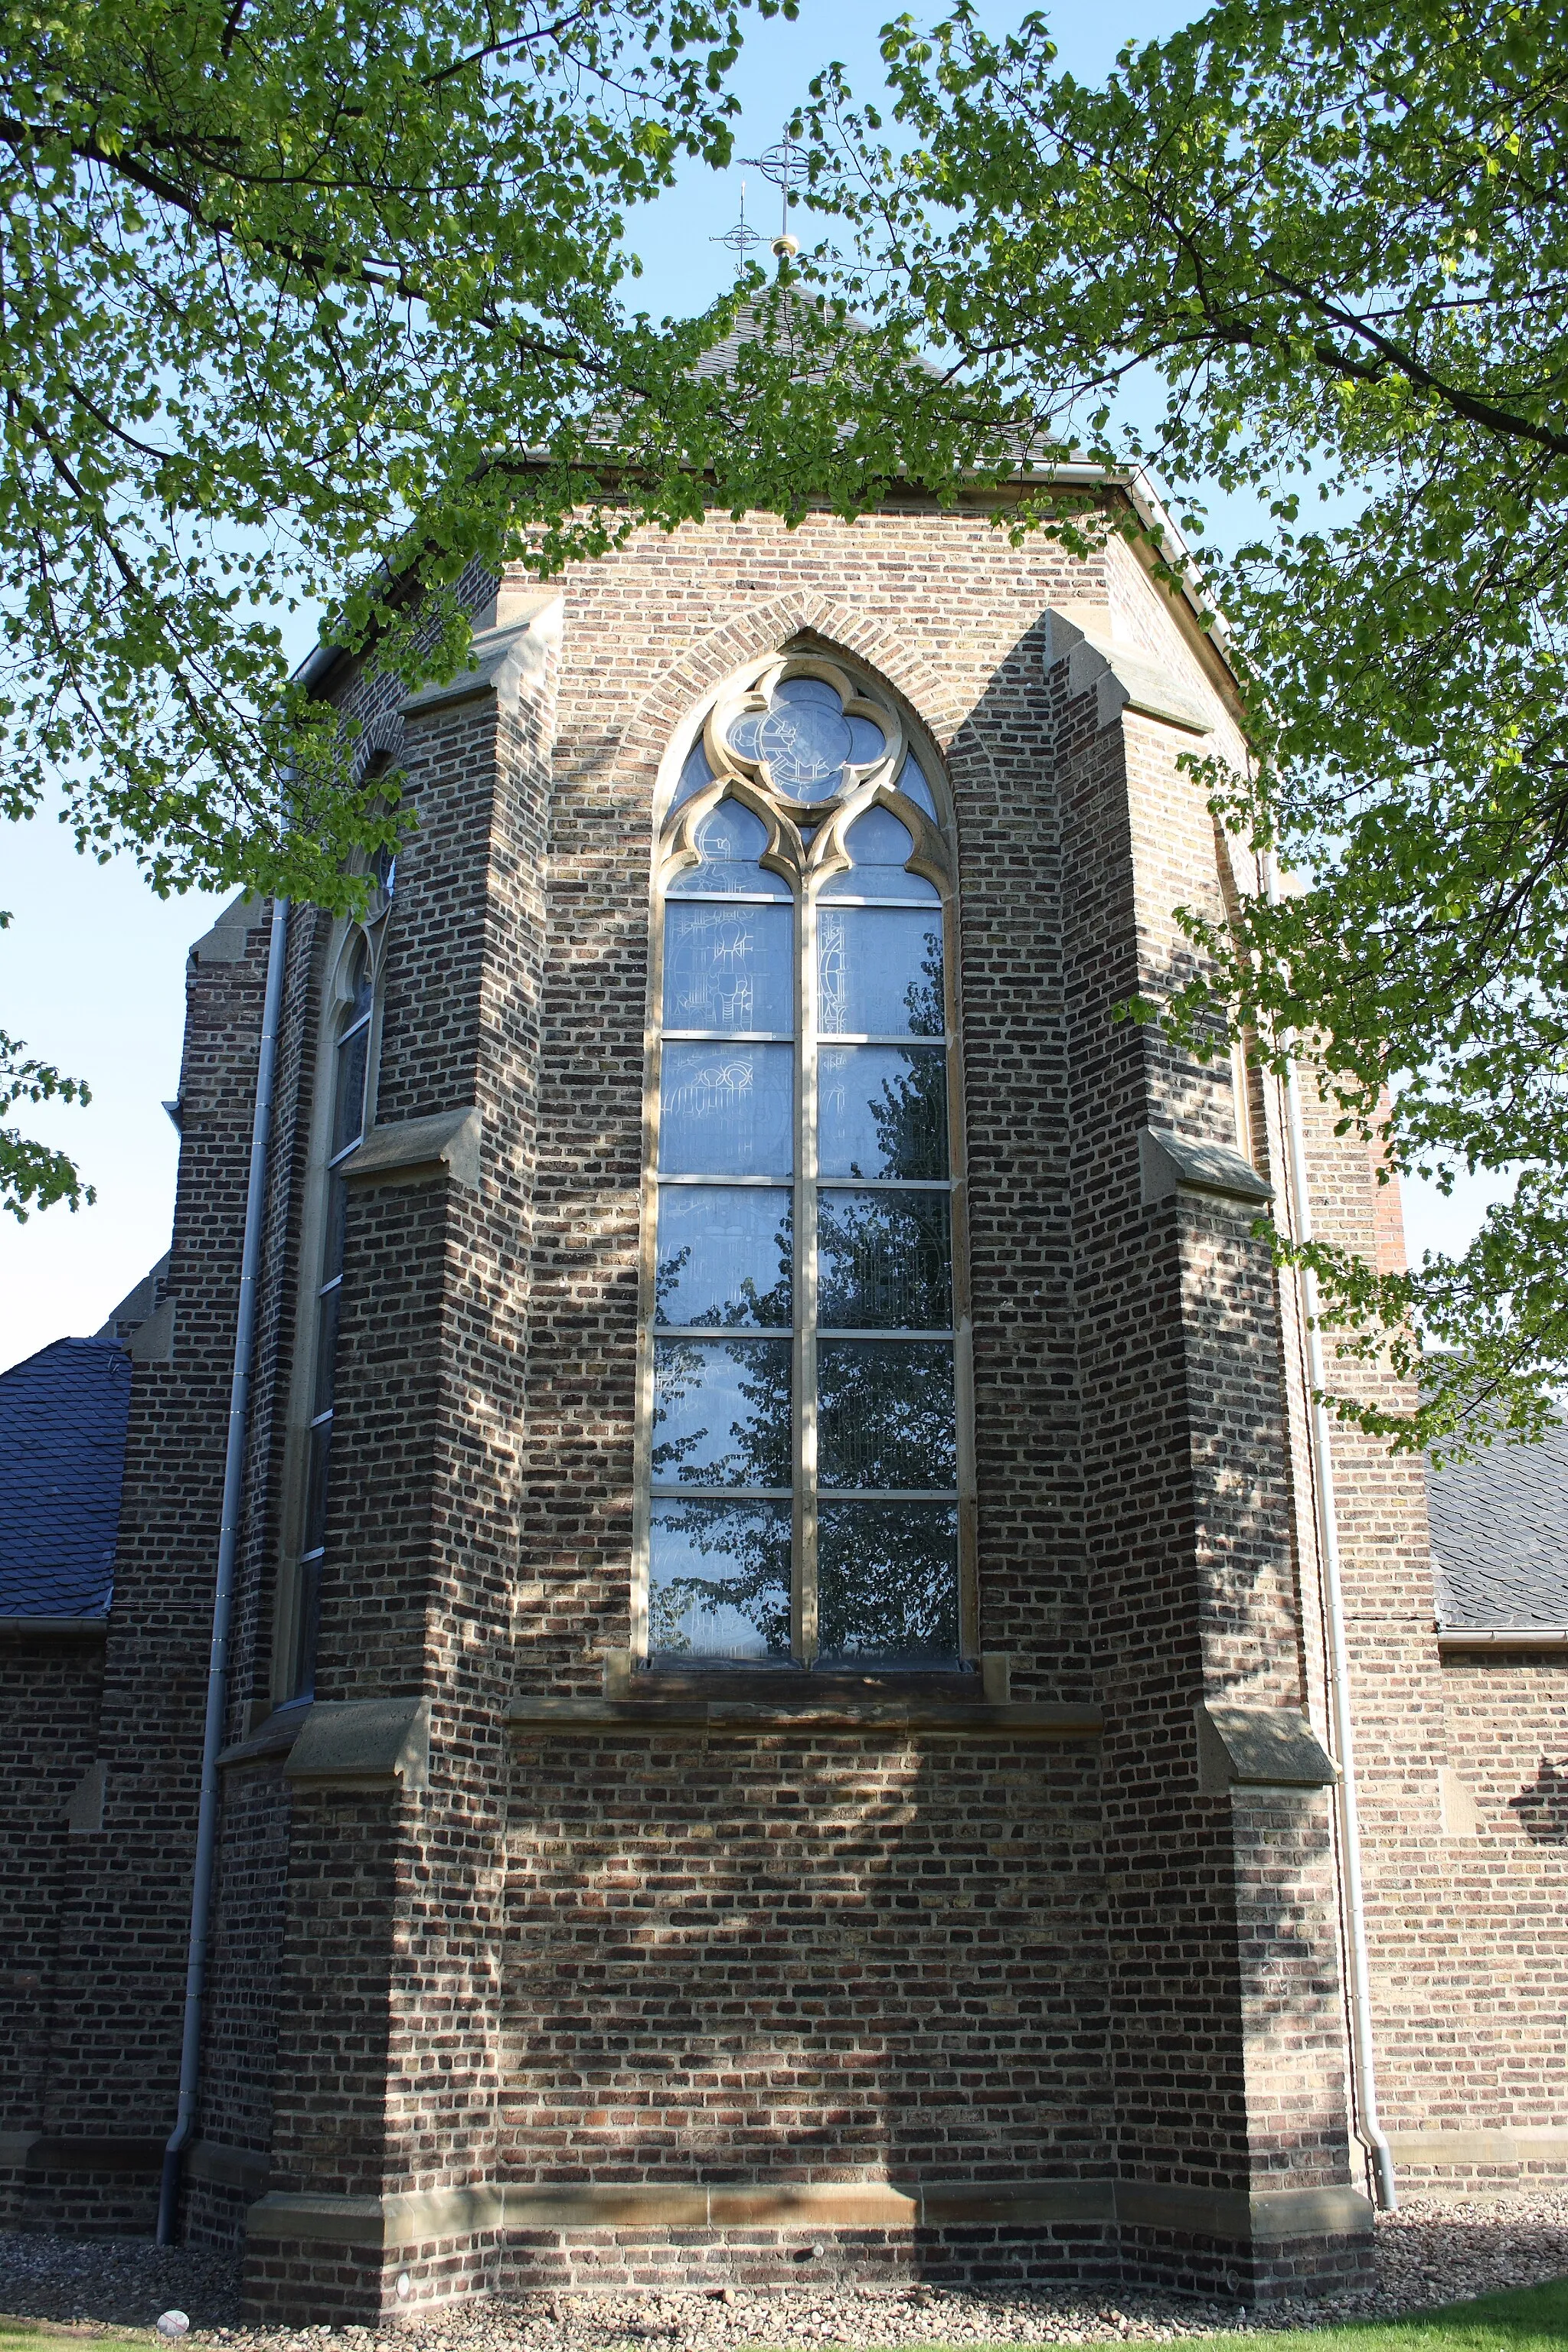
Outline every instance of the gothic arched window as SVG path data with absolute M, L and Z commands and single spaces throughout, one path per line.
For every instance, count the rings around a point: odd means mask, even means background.
M 638 1541 L 645 1612 L 637 1645 L 657 1660 L 901 1665 L 952 1665 L 973 1654 L 972 1517 L 952 853 L 944 788 L 934 758 L 914 747 L 891 699 L 831 659 L 791 655 L 754 665 L 713 702 L 685 760 L 662 824 L 657 877 L 648 1275 L 644 1313 Z
M 330 1065 L 325 1076 L 328 1118 L 307 1345 L 309 1384 L 301 1504 L 284 1696 L 307 1697 L 313 1691 L 322 1569 L 328 1541 L 328 1482 L 332 1437 L 346 1215 L 344 1165 L 363 1137 L 370 1097 L 375 1002 L 372 950 L 365 934 L 355 931 L 339 965 L 335 1009 L 329 1017 Z

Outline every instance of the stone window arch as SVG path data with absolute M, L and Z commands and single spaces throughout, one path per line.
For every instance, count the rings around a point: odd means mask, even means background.
M 655 1664 L 740 1663 L 801 1667 L 956 1668 L 975 1656 L 973 1466 L 957 970 L 956 869 L 951 799 L 940 761 L 884 688 L 837 656 L 794 650 L 752 662 L 692 714 L 673 742 L 661 778 L 655 866 L 639 1391 L 634 1651 Z

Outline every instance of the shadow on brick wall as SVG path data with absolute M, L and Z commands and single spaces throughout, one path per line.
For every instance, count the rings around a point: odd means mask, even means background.
M 1510 1801 L 1510 1809 L 1515 1812 L 1526 1834 L 1534 1843 L 1568 1844 L 1568 1769 L 1559 1770 L 1549 1759 L 1542 1758 L 1536 1779 Z

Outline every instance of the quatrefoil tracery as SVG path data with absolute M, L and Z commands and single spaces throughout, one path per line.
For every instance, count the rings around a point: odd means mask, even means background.
M 926 810 L 897 785 L 909 748 L 902 721 L 889 700 L 825 656 L 775 655 L 750 667 L 721 692 L 706 717 L 701 740 L 712 779 L 682 802 L 667 824 L 665 880 L 700 859 L 697 837 L 705 817 L 726 797 L 751 810 L 767 826 L 768 841 L 759 863 L 798 887 L 819 884 L 852 866 L 845 837 L 857 819 L 873 805 L 884 805 L 896 816 L 913 838 L 909 870 L 923 875 L 944 893 L 952 885 L 951 858 L 942 833 Z

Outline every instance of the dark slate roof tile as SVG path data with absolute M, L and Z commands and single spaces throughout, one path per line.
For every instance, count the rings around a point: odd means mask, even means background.
M 1427 1487 L 1439 1624 L 1463 1630 L 1494 1627 L 1568 1627 L 1568 1425 L 1551 1430 L 1539 1444 L 1495 1445 L 1467 1462 L 1428 1474 Z
M 93 1617 L 106 1615 L 111 1598 L 132 1374 L 131 1362 L 121 1345 L 100 1339 L 65 1338 L 0 1374 L 0 1616 Z

